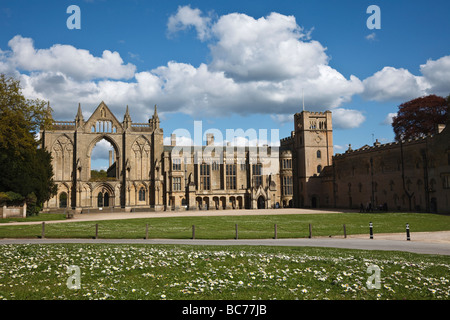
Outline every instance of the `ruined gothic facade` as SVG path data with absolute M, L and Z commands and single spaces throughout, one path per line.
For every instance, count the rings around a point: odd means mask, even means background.
M 280 140 L 280 147 L 243 147 L 215 146 L 213 134 L 206 134 L 206 146 L 176 146 L 176 137 L 172 134 L 170 145 L 163 145 L 163 134 L 156 108 L 152 117 L 147 123 L 133 123 L 127 106 L 123 121 L 118 120 L 103 101 L 86 121 L 83 117 L 80 105 L 74 121 L 54 121 L 53 128 L 41 132 L 44 147 L 51 151 L 53 157 L 54 179 L 58 187 L 58 193 L 45 204 L 44 210 L 71 208 L 79 212 L 106 208 L 122 210 L 188 210 L 257 209 L 285 207 L 340 208 L 346 209 L 379 208 L 393 210 L 450 213 L 450 126 L 440 125 L 435 134 L 423 138 L 395 143 L 367 145 L 356 150 L 349 149 L 343 154 L 333 155 L 332 112 L 302 112 L 294 115 L 294 129 L 289 137 Z M 113 146 L 106 178 L 98 179 L 91 177 L 91 156 L 94 146 L 104 138 Z

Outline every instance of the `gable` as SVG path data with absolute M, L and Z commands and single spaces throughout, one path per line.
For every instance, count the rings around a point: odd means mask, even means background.
M 102 101 L 90 117 L 85 124 L 85 132 L 110 133 L 121 133 L 123 130 L 122 124 L 120 123 L 112 112 L 104 102 Z

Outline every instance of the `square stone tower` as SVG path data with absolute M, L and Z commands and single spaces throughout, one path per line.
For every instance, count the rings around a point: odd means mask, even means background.
M 324 203 L 326 199 L 320 199 L 321 189 L 321 180 L 318 178 L 325 167 L 332 165 L 333 148 L 332 127 L 332 111 L 318 112 L 303 111 L 294 115 L 294 119 L 295 131 L 293 145 L 293 152 L 294 198 L 296 207 L 319 207 L 320 203 Z

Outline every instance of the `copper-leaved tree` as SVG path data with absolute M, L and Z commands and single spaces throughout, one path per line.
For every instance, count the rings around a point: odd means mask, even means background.
M 397 115 L 393 119 L 392 125 L 395 135 L 395 139 L 398 141 L 425 136 L 429 134 L 434 133 L 438 124 L 444 124 L 447 122 L 448 112 L 448 101 L 442 97 L 434 95 L 429 95 L 424 97 L 420 97 L 404 103 L 400 105 Z

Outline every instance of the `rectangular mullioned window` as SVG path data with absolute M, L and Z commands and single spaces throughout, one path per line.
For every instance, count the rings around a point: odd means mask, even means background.
M 173 191 L 181 191 L 181 177 L 174 177 L 172 178 L 173 180 Z
M 226 167 L 226 188 L 231 190 L 235 190 L 236 188 L 236 164 L 227 164 Z
M 211 165 L 204 163 L 200 165 L 200 186 L 201 190 L 210 190 L 210 166 Z

